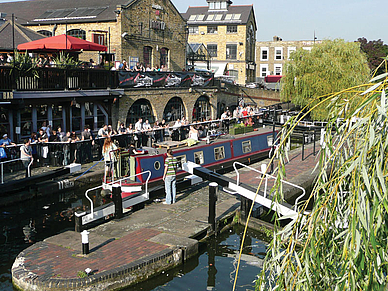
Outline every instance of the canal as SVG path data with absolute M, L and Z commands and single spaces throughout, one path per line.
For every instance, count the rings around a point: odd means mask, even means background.
M 74 230 L 74 211 L 82 208 L 84 190 L 53 193 L 52 195 L 5 207 L 0 207 L 0 228 L 2 232 L 0 239 L 0 290 L 13 290 L 10 270 L 17 255 L 24 249 L 36 242 L 66 230 Z M 231 290 L 234 278 L 243 230 L 241 226 L 236 226 L 231 229 L 200 245 L 199 254 L 178 268 L 162 273 L 148 281 L 137 285 L 133 288 L 127 288 L 126 291 L 135 290 Z M 236 290 L 255 290 L 253 281 L 261 269 L 262 261 L 266 252 L 266 245 L 261 239 L 260 234 L 250 231 L 247 236 L 239 272 L 239 277 Z

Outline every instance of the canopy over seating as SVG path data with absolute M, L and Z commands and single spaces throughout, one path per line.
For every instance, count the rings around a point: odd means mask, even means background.
M 87 51 L 107 51 L 107 47 L 102 45 L 84 40 L 78 38 L 63 34 L 64 35 L 60 35 L 46 38 L 21 44 L 17 46 L 17 50 L 40 51 L 78 51 L 82 50 Z

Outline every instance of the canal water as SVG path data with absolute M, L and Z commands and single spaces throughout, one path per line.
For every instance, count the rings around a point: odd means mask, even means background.
M 35 199 L 22 203 L 0 208 L 0 228 L 1 232 L 0 239 L 0 290 L 12 291 L 11 268 L 15 258 L 21 251 L 36 242 L 66 230 L 74 230 L 74 211 L 82 207 L 84 191 L 69 191 L 65 193 L 57 193 L 47 197 Z M 199 255 L 177 268 L 162 273 L 148 281 L 126 289 L 127 291 L 142 290 L 231 290 L 233 285 L 238 255 L 242 238 L 243 227 L 239 226 L 235 227 L 200 245 Z M 262 262 L 266 252 L 266 245 L 262 240 L 259 233 L 249 231 L 246 239 L 240 267 L 236 290 L 254 290 L 254 279 L 261 270 Z

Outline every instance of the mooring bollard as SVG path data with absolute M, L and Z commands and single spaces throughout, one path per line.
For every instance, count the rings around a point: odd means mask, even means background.
M 123 216 L 122 195 L 121 197 L 121 186 L 119 185 L 112 185 L 112 196 L 113 202 L 115 206 L 115 218 L 118 219 L 122 218 Z
M 88 238 L 89 232 L 85 230 L 82 233 L 81 231 L 82 243 L 82 254 L 84 255 L 88 255 L 89 253 L 89 236 Z
M 217 194 L 218 184 L 215 182 L 211 182 L 209 185 L 209 210 L 208 223 L 212 224 L 211 225 L 211 229 L 212 231 L 216 231 L 216 208 Z

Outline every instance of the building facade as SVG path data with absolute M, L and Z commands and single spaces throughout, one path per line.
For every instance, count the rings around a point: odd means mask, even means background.
M 103 60 L 118 61 L 125 59 L 132 66 L 136 65 L 136 61 L 152 67 L 162 65 L 170 70 L 183 70 L 185 63 L 186 35 L 186 23 L 171 1 L 161 0 L 134 0 L 130 1 L 120 0 L 96 0 L 92 1 L 82 0 L 63 0 L 41 1 L 27 1 L 0 3 L 0 11 L 7 13 L 9 18 L 13 13 L 18 23 L 46 36 L 66 34 L 107 46 L 109 51 L 100 56 L 94 52 L 85 52 L 79 55 L 81 59 L 87 61 L 91 58 L 96 62 Z
M 211 57 L 211 66 L 213 70 L 217 70 L 216 75 L 228 75 L 234 77 L 234 81 L 239 84 L 243 84 L 255 81 L 256 71 L 255 56 L 256 34 L 257 28 L 253 5 L 230 5 L 232 1 L 220 0 L 207 0 L 208 6 L 189 7 L 186 13 L 182 14 L 187 21 L 188 29 L 189 30 L 188 43 L 193 44 L 204 44 L 208 51 Z
M 284 74 L 284 67 L 285 61 L 290 59 L 290 54 L 298 49 L 311 50 L 315 43 L 319 43 L 322 42 L 318 40 L 284 41 L 279 36 L 274 36 L 272 41 L 260 41 L 256 42 L 256 52 L 257 74 L 257 78 L 263 78 L 269 75 L 280 75 L 280 76 Z

